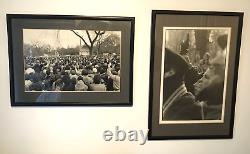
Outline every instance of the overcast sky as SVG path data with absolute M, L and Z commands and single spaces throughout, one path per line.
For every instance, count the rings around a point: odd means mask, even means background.
M 70 47 L 75 47 L 79 45 L 80 43 L 80 38 L 73 33 L 73 32 L 69 30 L 45 29 L 23 29 L 23 39 L 24 43 L 28 44 L 32 44 L 38 42 L 42 44 L 49 44 L 52 48 L 63 47 L 65 48 Z M 86 32 L 81 30 L 76 30 L 87 42 L 88 43 L 89 43 Z M 116 34 L 119 36 L 121 36 L 121 32 L 119 31 L 106 31 L 104 35 Z M 93 39 L 94 35 L 94 31 L 90 31 L 91 36 Z M 82 45 L 84 44 L 82 41 Z

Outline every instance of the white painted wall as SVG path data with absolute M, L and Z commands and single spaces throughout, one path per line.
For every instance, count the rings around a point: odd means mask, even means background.
M 250 0 L 180 0 L 176 1 L 172 0 L 42 0 L 38 1 L 34 0 L 0 0 L 0 68 L 1 72 L 0 79 L 0 154 L 72 154 L 95 153 L 117 154 L 148 153 L 190 154 L 248 154 L 250 150 L 250 104 L 249 100 L 250 74 L 250 51 L 249 37 L 250 35 Z M 191 140 L 149 141 L 143 146 L 139 145 L 140 142 L 117 142 L 113 141 L 109 142 L 105 142 L 102 137 L 103 131 L 107 129 L 114 130 L 117 125 L 122 129 L 128 131 L 132 129 L 142 130 L 147 130 L 148 106 L 149 73 L 150 53 L 150 39 L 151 9 L 194 10 L 227 11 L 245 11 L 242 40 L 237 99 L 237 106 L 235 119 L 234 138 L 229 140 Z M 134 77 L 134 107 L 24 107 L 10 107 L 9 86 L 8 49 L 7 42 L 6 13 L 52 14 L 76 15 L 103 16 L 136 16 L 135 33 Z

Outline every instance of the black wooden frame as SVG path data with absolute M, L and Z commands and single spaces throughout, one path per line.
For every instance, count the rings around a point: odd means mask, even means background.
M 132 106 L 133 104 L 133 66 L 134 44 L 134 33 L 135 21 L 135 17 L 110 16 L 92 16 L 70 15 L 59 15 L 37 14 L 6 14 L 7 23 L 8 41 L 9 63 L 10 86 L 10 94 L 11 106 L 102 106 L 106 107 L 111 106 Z M 15 97 L 15 93 L 14 72 L 13 51 L 12 25 L 12 19 L 33 19 L 60 20 L 60 19 L 67 20 L 80 20 L 111 21 L 109 22 L 116 21 L 125 21 L 130 23 L 130 45 L 129 58 L 130 62 L 128 65 L 130 74 L 126 76 L 129 78 L 129 87 L 126 93 L 128 93 L 128 97 L 126 102 L 116 101 L 107 102 L 102 102 L 101 98 L 97 98 L 96 102 L 92 102 L 90 103 L 87 101 L 78 102 L 74 102 L 73 98 L 71 102 L 35 102 L 37 103 L 31 102 L 16 102 Z
M 239 59 L 240 53 L 241 37 L 242 33 L 243 19 L 244 13 L 242 12 L 227 12 L 205 11 L 193 11 L 171 10 L 152 10 L 151 25 L 151 50 L 150 67 L 149 96 L 149 109 L 148 114 L 149 112 L 148 121 L 148 127 L 149 131 L 148 134 L 148 139 L 151 140 L 156 140 L 177 139 L 229 139 L 233 138 L 234 116 L 235 111 L 236 95 L 237 84 L 238 74 Z M 233 90 L 231 109 L 230 126 L 230 133 L 226 135 L 216 135 L 212 134 L 206 135 L 196 136 L 190 135 L 192 136 L 171 136 L 167 135 L 161 136 L 156 136 L 152 135 L 152 120 L 153 113 L 152 108 L 154 103 L 160 103 L 158 102 L 154 102 L 153 90 L 153 86 L 155 82 L 161 82 L 159 81 L 155 81 L 154 78 L 154 69 L 155 61 L 154 63 L 155 51 L 155 42 L 156 20 L 156 16 L 158 15 L 192 15 L 217 16 L 221 16 L 238 17 L 238 28 L 236 52 L 235 61 L 233 62 L 235 67 L 234 71 Z

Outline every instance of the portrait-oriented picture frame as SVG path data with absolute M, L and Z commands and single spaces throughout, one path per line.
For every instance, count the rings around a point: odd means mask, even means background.
M 106 17 L 102 16 L 98 17 L 66 15 L 47 15 L 25 14 L 6 14 L 7 21 L 10 82 L 11 106 L 72 106 L 76 105 L 101 106 L 132 106 L 133 94 L 133 63 L 134 41 L 134 29 L 135 17 Z
M 233 138 L 233 133 L 234 117 L 236 97 L 237 80 L 243 20 L 244 12 L 224 12 L 202 11 L 188 11 L 166 10 L 152 10 L 151 42 L 150 86 L 149 99 L 149 108 L 148 127 L 149 131 L 148 140 L 154 140 L 177 139 L 204 139 L 227 138 Z

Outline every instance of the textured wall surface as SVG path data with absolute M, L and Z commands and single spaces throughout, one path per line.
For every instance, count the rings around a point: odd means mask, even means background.
M 65 0 L 43 0 L 39 1 L 33 0 L 0 0 L 0 68 L 1 72 L 0 79 L 0 154 L 57 154 L 112 153 L 133 154 L 144 153 L 195 154 L 219 154 L 223 153 L 228 154 L 247 154 L 250 150 L 250 124 L 249 117 L 250 107 L 249 100 L 250 72 L 249 68 L 250 64 L 250 46 L 249 42 L 250 30 L 250 0 L 208 0 L 180 0 L 176 1 L 170 0 Z M 242 41 L 238 84 L 235 121 L 234 134 L 234 138 L 227 140 L 181 140 L 159 141 L 148 141 L 144 146 L 140 145 L 141 138 L 136 142 L 116 142 L 113 140 L 109 142 L 104 141 L 102 137 L 103 131 L 109 129 L 114 131 L 116 125 L 126 131 L 133 129 L 147 131 L 148 111 L 149 65 L 150 63 L 150 41 L 151 9 L 192 10 L 231 11 L 245 11 Z M 7 36 L 6 13 L 52 14 L 74 15 L 103 16 L 132 16 L 136 17 L 135 30 L 134 76 L 134 107 L 28 107 L 10 107 L 9 86 L 8 47 Z

